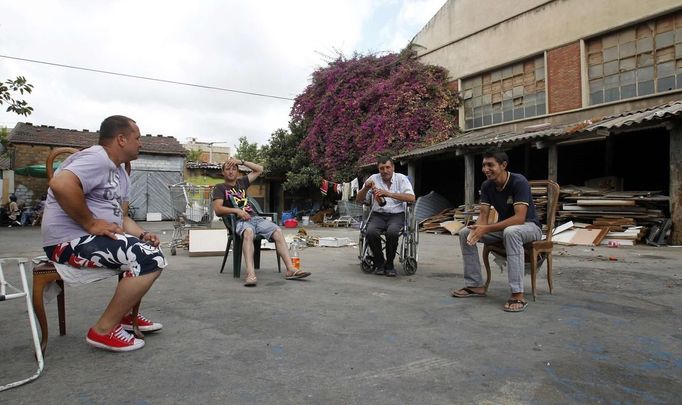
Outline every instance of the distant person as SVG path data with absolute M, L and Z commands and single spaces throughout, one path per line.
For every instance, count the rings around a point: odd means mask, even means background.
M 13 193 L 9 197 L 10 201 L 8 207 L 9 227 L 16 226 L 22 226 L 18 219 L 20 216 L 21 211 L 17 203 L 17 198 Z
M 359 191 L 356 197 L 356 203 L 370 203 L 372 212 L 366 230 L 367 242 L 371 250 L 374 266 L 374 274 L 393 277 L 397 275 L 394 265 L 400 232 L 403 227 L 405 219 L 405 202 L 415 202 L 415 195 L 411 184 L 407 176 L 394 172 L 394 162 L 390 156 L 379 156 L 377 163 L 378 173 L 369 177 Z M 382 232 L 386 232 L 386 257 L 383 256 L 381 237 Z
M 483 153 L 482 170 L 487 179 L 481 187 L 480 211 L 476 224 L 460 230 L 459 237 L 464 265 L 465 288 L 450 292 L 453 297 L 462 298 L 486 296 L 486 291 L 482 278 L 480 261 L 476 242 L 486 243 L 503 242 L 507 255 L 507 270 L 511 296 L 502 309 L 508 312 L 523 312 L 528 304 L 524 297 L 524 244 L 533 241 L 541 239 L 542 234 L 531 193 L 531 188 L 524 175 L 508 172 L 509 159 L 506 153 L 500 150 L 492 149 Z M 491 205 L 498 211 L 499 219 L 497 223 L 487 224 Z
M 42 224 L 42 233 L 44 250 L 51 261 L 94 272 L 107 268 L 121 271 L 125 277 L 120 280 L 109 304 L 97 322 L 87 331 L 86 342 L 95 347 L 118 352 L 137 350 L 144 346 L 145 341 L 135 337 L 126 331 L 132 329 L 131 310 L 147 292 L 167 264 L 159 248 L 159 238 L 152 233 L 145 231 L 126 215 L 130 194 L 130 180 L 123 164 L 137 158 L 141 145 L 139 128 L 133 119 L 122 116 L 110 116 L 102 122 L 99 133 L 99 144 L 73 154 L 66 159 L 50 181 Z M 160 330 L 163 326 L 138 315 L 138 323 L 141 331 L 150 332 Z
M 253 240 L 257 234 L 275 243 L 277 252 L 284 262 L 286 267 L 285 279 L 289 280 L 306 278 L 312 273 L 294 268 L 289 253 L 282 231 L 276 224 L 266 218 L 258 216 L 255 210 L 248 200 L 247 191 L 249 185 L 263 173 L 263 167 L 255 163 L 229 158 L 222 166 L 222 173 L 225 179 L 224 183 L 216 185 L 212 195 L 214 212 L 218 217 L 232 214 L 236 215 L 237 219 L 235 232 L 243 238 L 242 250 L 246 269 L 245 286 L 254 287 L 257 283 L 254 264 L 254 249 Z M 240 164 L 246 167 L 252 171 L 246 176 L 241 175 L 238 167 Z
M 36 204 L 34 207 L 34 214 L 32 220 L 32 225 L 34 226 L 41 225 L 42 221 L 42 217 L 44 212 L 45 204 L 47 198 L 47 194 L 43 194 L 40 199 Z

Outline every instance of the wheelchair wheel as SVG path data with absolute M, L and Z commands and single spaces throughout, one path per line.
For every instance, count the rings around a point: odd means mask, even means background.
M 365 273 L 373 273 L 373 263 L 371 257 L 367 256 L 361 262 L 361 270 Z
M 415 258 L 409 257 L 408 256 L 403 263 L 403 268 L 405 275 L 413 275 L 416 273 L 417 269 L 417 261 Z

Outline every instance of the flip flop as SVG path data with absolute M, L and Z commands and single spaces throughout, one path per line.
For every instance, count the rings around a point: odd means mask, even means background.
M 466 292 L 466 294 L 463 294 L 456 292 L 460 290 L 455 290 L 451 291 L 451 296 L 457 298 L 481 297 L 486 297 L 486 293 L 478 293 L 468 287 L 466 287 L 461 289 L 461 290 Z
M 247 287 L 255 287 L 257 284 L 257 279 L 255 276 L 251 277 L 249 277 L 247 276 L 245 280 L 244 286 Z
M 528 306 L 528 302 L 516 299 L 509 299 L 507 302 L 508 305 L 517 304 L 522 304 L 521 308 L 513 309 L 510 307 L 503 307 L 504 312 L 523 312 L 526 308 Z
M 291 280 L 300 279 L 310 276 L 312 274 L 309 272 L 304 271 L 300 270 L 297 270 L 292 274 L 288 276 L 285 276 L 286 281 L 287 280 Z

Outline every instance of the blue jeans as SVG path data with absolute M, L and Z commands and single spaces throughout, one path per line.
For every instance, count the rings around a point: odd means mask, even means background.
M 512 293 L 524 293 L 523 279 L 524 273 L 524 250 L 523 245 L 529 242 L 542 239 L 542 230 L 534 222 L 527 222 L 521 225 L 516 225 L 510 226 L 501 231 L 493 232 L 485 234 L 479 242 L 488 243 L 503 242 L 507 255 L 507 266 L 508 280 Z M 463 228 L 459 233 L 460 244 L 463 256 L 465 285 L 467 287 L 482 287 L 484 284 L 482 279 L 481 268 L 477 245 L 470 246 L 466 241 L 471 229 Z

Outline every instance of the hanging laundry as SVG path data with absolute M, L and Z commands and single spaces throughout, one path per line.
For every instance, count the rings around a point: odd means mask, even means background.
M 342 200 L 344 201 L 348 201 L 350 200 L 351 192 L 351 184 L 349 183 L 343 183 L 342 188 Z
M 326 196 L 328 192 L 328 190 L 329 182 L 326 180 L 322 180 L 322 184 L 321 185 L 320 190 L 323 196 Z
M 351 191 L 351 195 L 356 195 L 359 190 L 359 182 L 357 177 L 350 182 Z

